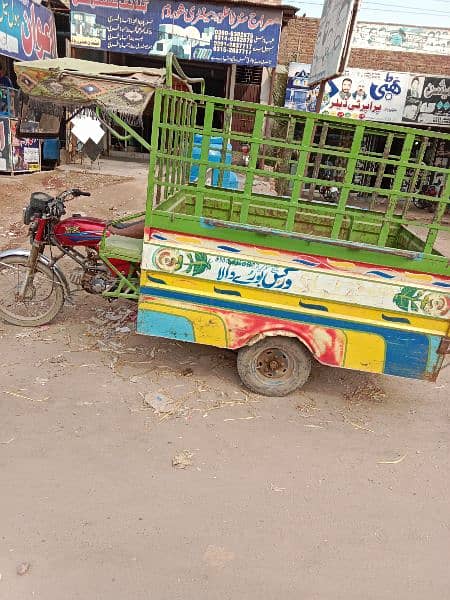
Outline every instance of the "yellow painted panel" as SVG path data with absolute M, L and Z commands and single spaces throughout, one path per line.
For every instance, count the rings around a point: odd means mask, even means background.
M 146 274 L 165 281 L 167 286 L 173 290 L 199 294 L 209 297 L 231 298 L 236 302 L 243 301 L 255 304 L 269 305 L 275 308 L 296 310 L 301 313 L 353 320 L 401 330 L 402 329 L 409 331 L 413 330 L 432 335 L 447 335 L 448 322 L 438 319 L 412 314 L 366 307 L 347 303 L 326 300 L 253 288 L 249 286 L 220 282 L 174 274 L 149 271 L 144 271 L 141 278 L 141 285 L 146 285 Z M 410 324 L 394 322 L 383 319 L 382 315 L 393 318 L 407 318 Z M 299 306 L 299 301 L 309 305 L 321 306 L 327 309 L 326 311 Z M 218 294 L 215 290 L 234 292 L 234 295 Z M 161 287 L 153 282 L 150 282 L 152 286 Z
M 346 368 L 359 370 L 376 373 L 383 373 L 385 361 L 385 342 L 383 338 L 375 334 L 354 331 L 344 330 L 347 340 L 347 342 L 343 366 Z
M 221 317 L 213 313 L 207 312 L 207 309 L 203 310 L 193 310 L 174 306 L 169 303 L 161 304 L 153 301 L 151 302 L 143 302 L 139 303 L 139 310 L 157 311 L 184 317 L 191 322 L 194 330 L 195 342 L 200 344 L 211 345 L 219 347 L 228 347 L 226 326 Z
M 333 267 L 337 269 L 341 269 L 347 271 L 353 271 L 357 272 L 359 268 L 360 267 L 356 264 L 350 262 L 338 261 L 330 259 L 328 259 L 328 264 Z
M 405 272 L 404 277 L 415 281 L 427 284 L 431 284 L 434 279 L 435 278 L 431 275 L 422 273 L 418 273 Z

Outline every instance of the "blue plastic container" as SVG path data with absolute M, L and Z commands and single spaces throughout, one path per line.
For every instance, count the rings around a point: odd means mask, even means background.
M 223 145 L 223 137 L 211 137 L 209 149 L 209 162 L 221 162 L 221 156 Z M 224 171 L 223 174 L 222 187 L 228 189 L 238 189 L 238 182 L 236 174 L 231 171 Z M 192 152 L 192 158 L 199 160 L 201 156 L 201 147 L 203 136 L 200 134 L 194 134 L 194 146 Z M 199 169 L 199 165 L 193 165 L 190 172 L 190 182 L 194 182 L 198 177 Z M 231 165 L 232 161 L 232 148 L 231 144 L 227 144 L 227 151 L 225 159 L 225 163 Z M 217 187 L 219 180 L 219 170 L 214 168 L 212 175 L 212 185 Z

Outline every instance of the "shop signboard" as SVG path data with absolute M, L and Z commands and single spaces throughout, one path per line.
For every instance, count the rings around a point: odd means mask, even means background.
M 22 172 L 32 172 L 40 170 L 40 142 L 36 139 L 20 139 L 15 136 L 17 120 L 5 117 L 0 119 L 0 172 L 12 172 L 17 173 Z
M 320 113 L 346 118 L 362 120 L 372 120 L 397 123 L 401 121 L 406 97 L 409 75 L 405 73 L 395 73 L 383 71 L 375 71 L 360 69 L 348 69 L 338 78 L 327 82 Z
M 11 141 L 12 169 L 13 167 L 14 172 L 31 172 L 40 170 L 40 144 L 39 140 L 32 138 L 17 138 L 16 135 L 17 119 L 10 119 Z
M 399 73 L 384 71 L 375 71 L 355 68 L 345 70 L 343 75 L 327 82 L 320 112 L 337 117 L 397 123 L 406 122 L 414 122 L 420 124 L 435 124 L 446 125 L 450 124 L 450 78 L 417 76 L 406 73 Z M 301 110 L 315 111 L 318 86 L 308 88 L 309 65 L 301 63 L 290 63 L 285 101 L 285 107 Z
M 293 62 L 289 64 L 288 71 L 288 76 L 285 99 L 285 107 L 303 111 L 315 112 L 316 108 L 316 96 L 317 88 L 310 88 L 308 84 L 311 64 Z
M 318 34 L 313 57 L 310 74 L 310 84 L 326 81 L 341 74 L 345 66 L 348 56 L 352 31 L 358 7 L 358 0 L 325 0 L 319 26 Z
M 360 48 L 374 50 L 408 52 L 450 56 L 450 29 L 432 28 L 374 23 L 368 23 L 360 22 L 355 27 L 352 42 L 352 48 Z
M 281 26 L 282 12 L 278 9 L 184 2 L 170 2 L 158 0 L 71 0 L 71 45 L 125 53 L 166 56 L 167 52 L 173 52 L 178 58 L 191 60 L 272 67 L 276 66 Z
M 450 126 L 450 77 L 440 76 L 429 76 L 411 75 L 410 78 L 407 92 L 402 121 L 406 123 L 413 123 L 420 126 L 427 125 L 431 125 Z
M 2 0 L 2 11 L 0 11 L 0 54 L 4 55 L 17 60 L 36 60 L 57 57 L 57 47 L 55 23 L 53 13 L 46 8 L 30 0 Z

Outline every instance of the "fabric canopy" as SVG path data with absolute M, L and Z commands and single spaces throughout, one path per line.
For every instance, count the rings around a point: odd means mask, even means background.
M 17 82 L 22 91 L 29 96 L 33 103 L 61 109 L 68 108 L 99 107 L 107 112 L 113 112 L 125 118 L 140 119 L 156 89 L 166 85 L 166 69 L 127 67 L 69 58 L 22 62 L 16 63 L 14 67 L 17 75 Z M 190 89 L 186 82 L 173 74 L 173 87 L 186 91 Z

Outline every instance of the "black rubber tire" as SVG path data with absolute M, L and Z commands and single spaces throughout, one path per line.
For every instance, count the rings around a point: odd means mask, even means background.
M 297 339 L 282 336 L 267 337 L 252 345 L 243 347 L 238 351 L 237 364 L 237 369 L 243 383 L 252 391 L 265 396 L 286 396 L 304 385 L 309 377 L 311 369 L 311 356 L 309 352 Z M 262 373 L 262 357 L 267 361 L 271 351 L 276 359 L 281 358 L 286 367 L 283 373 L 283 368 L 280 368 L 279 376 L 272 376 Z
M 37 327 L 51 322 L 61 310 L 64 304 L 64 292 L 60 282 L 56 280 L 52 270 L 41 262 L 37 263 L 36 270 L 55 282 L 52 291 L 52 297 L 53 303 L 49 309 L 41 315 L 36 317 L 16 316 L 7 311 L 0 306 L 0 318 L 10 324 L 25 327 Z M 4 268 L 4 265 L 16 265 L 27 266 L 27 258 L 18 256 L 9 256 L 1 260 L 0 269 Z

